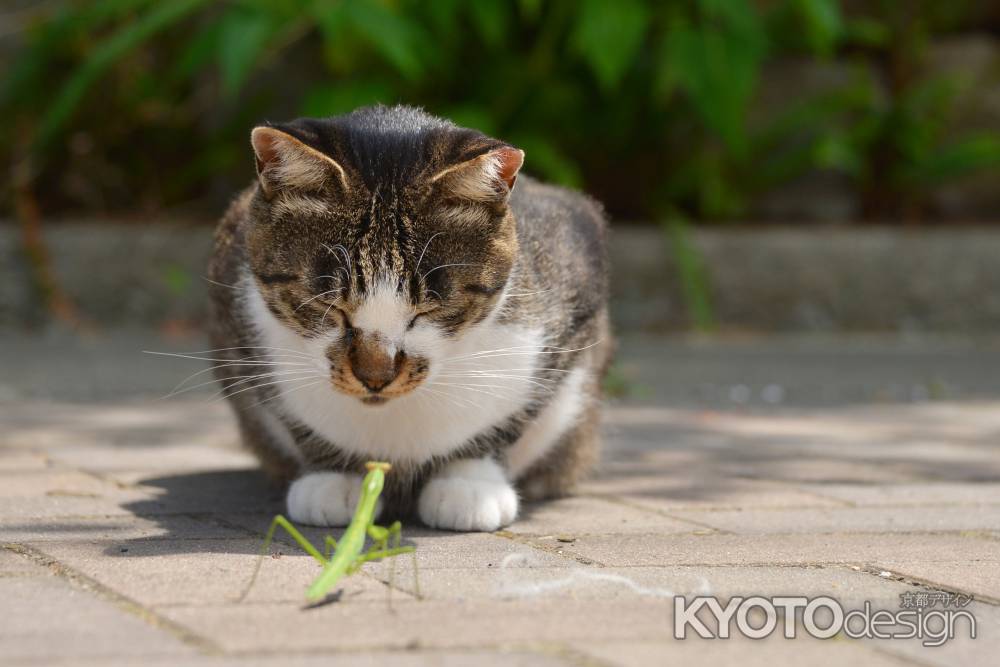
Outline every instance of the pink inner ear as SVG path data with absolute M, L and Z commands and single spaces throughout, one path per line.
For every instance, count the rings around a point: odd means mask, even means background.
M 259 169 L 263 169 L 267 165 L 276 161 L 278 157 L 276 145 L 278 140 L 278 133 L 270 128 L 262 127 L 258 127 L 253 130 L 251 138 L 252 144 L 257 160 Z
M 518 172 L 523 163 L 524 155 L 523 151 L 512 147 L 499 149 L 493 153 L 498 157 L 498 163 L 499 167 L 497 175 L 504 181 L 508 189 L 512 189 L 517 177 Z

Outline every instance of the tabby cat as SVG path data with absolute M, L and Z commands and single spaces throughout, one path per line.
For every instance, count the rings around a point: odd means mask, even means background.
M 392 462 L 380 513 L 416 514 L 428 527 L 491 532 L 515 520 L 520 500 L 562 496 L 596 458 L 601 377 L 610 351 L 607 305 L 606 223 L 599 206 L 585 196 L 518 176 L 525 154 L 509 144 L 405 106 L 375 106 L 341 116 L 262 125 L 251 132 L 259 180 L 234 201 L 218 227 L 210 269 L 213 343 L 219 349 L 216 373 L 236 413 L 242 437 L 272 476 L 290 483 L 286 507 L 292 521 L 321 526 L 345 526 L 353 512 L 366 460 Z

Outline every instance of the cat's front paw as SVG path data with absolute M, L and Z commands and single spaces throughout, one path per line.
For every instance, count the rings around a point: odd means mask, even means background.
M 418 509 L 421 520 L 427 525 L 434 528 L 463 531 L 494 531 L 510 523 L 516 518 L 518 507 L 518 497 L 512 485 L 508 482 L 498 464 L 490 459 L 453 462 L 427 483 L 420 495 Z
M 360 475 L 335 472 L 318 472 L 305 474 L 291 484 L 287 497 L 288 514 L 293 522 L 316 526 L 330 526 L 337 527 L 349 525 L 354 512 L 362 489 L 362 479 Z M 375 510 L 375 517 L 380 513 L 382 507 L 380 498 Z

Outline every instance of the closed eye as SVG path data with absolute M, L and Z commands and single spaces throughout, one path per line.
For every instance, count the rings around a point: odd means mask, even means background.
M 269 285 L 284 284 L 299 281 L 301 277 L 297 274 L 285 273 L 277 273 L 267 274 L 257 273 L 256 275 L 257 279 L 264 285 Z
M 428 315 L 436 310 L 440 309 L 440 306 L 433 304 L 425 306 L 421 310 L 421 311 L 414 315 L 409 322 L 407 328 L 408 330 L 413 328 L 421 317 Z
M 492 287 L 480 284 L 467 284 L 463 286 L 463 290 L 469 293 L 487 296 L 490 296 L 500 291 L 501 286 Z

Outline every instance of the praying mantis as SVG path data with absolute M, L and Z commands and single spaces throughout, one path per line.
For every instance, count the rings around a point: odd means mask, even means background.
M 391 463 L 372 461 L 365 464 L 367 472 L 362 481 L 362 491 L 351 521 L 338 543 L 332 536 L 325 536 L 325 554 L 321 552 L 282 515 L 275 516 L 267 532 L 262 549 L 252 576 L 239 601 L 245 599 L 257 578 L 264 557 L 267 553 L 278 527 L 283 528 L 303 550 L 315 559 L 324 569 L 307 590 L 306 596 L 308 601 L 314 603 L 322 600 L 344 575 L 352 575 L 366 562 L 411 553 L 413 557 L 416 596 L 420 597 L 415 550 L 414 546 L 400 546 L 401 532 L 401 523 L 396 521 L 386 528 L 373 523 L 377 500 L 384 487 L 385 475 L 391 468 Z M 367 551 L 363 549 L 367 537 L 371 537 L 373 544 Z M 389 589 L 391 593 L 395 571 L 393 566 L 390 577 Z

